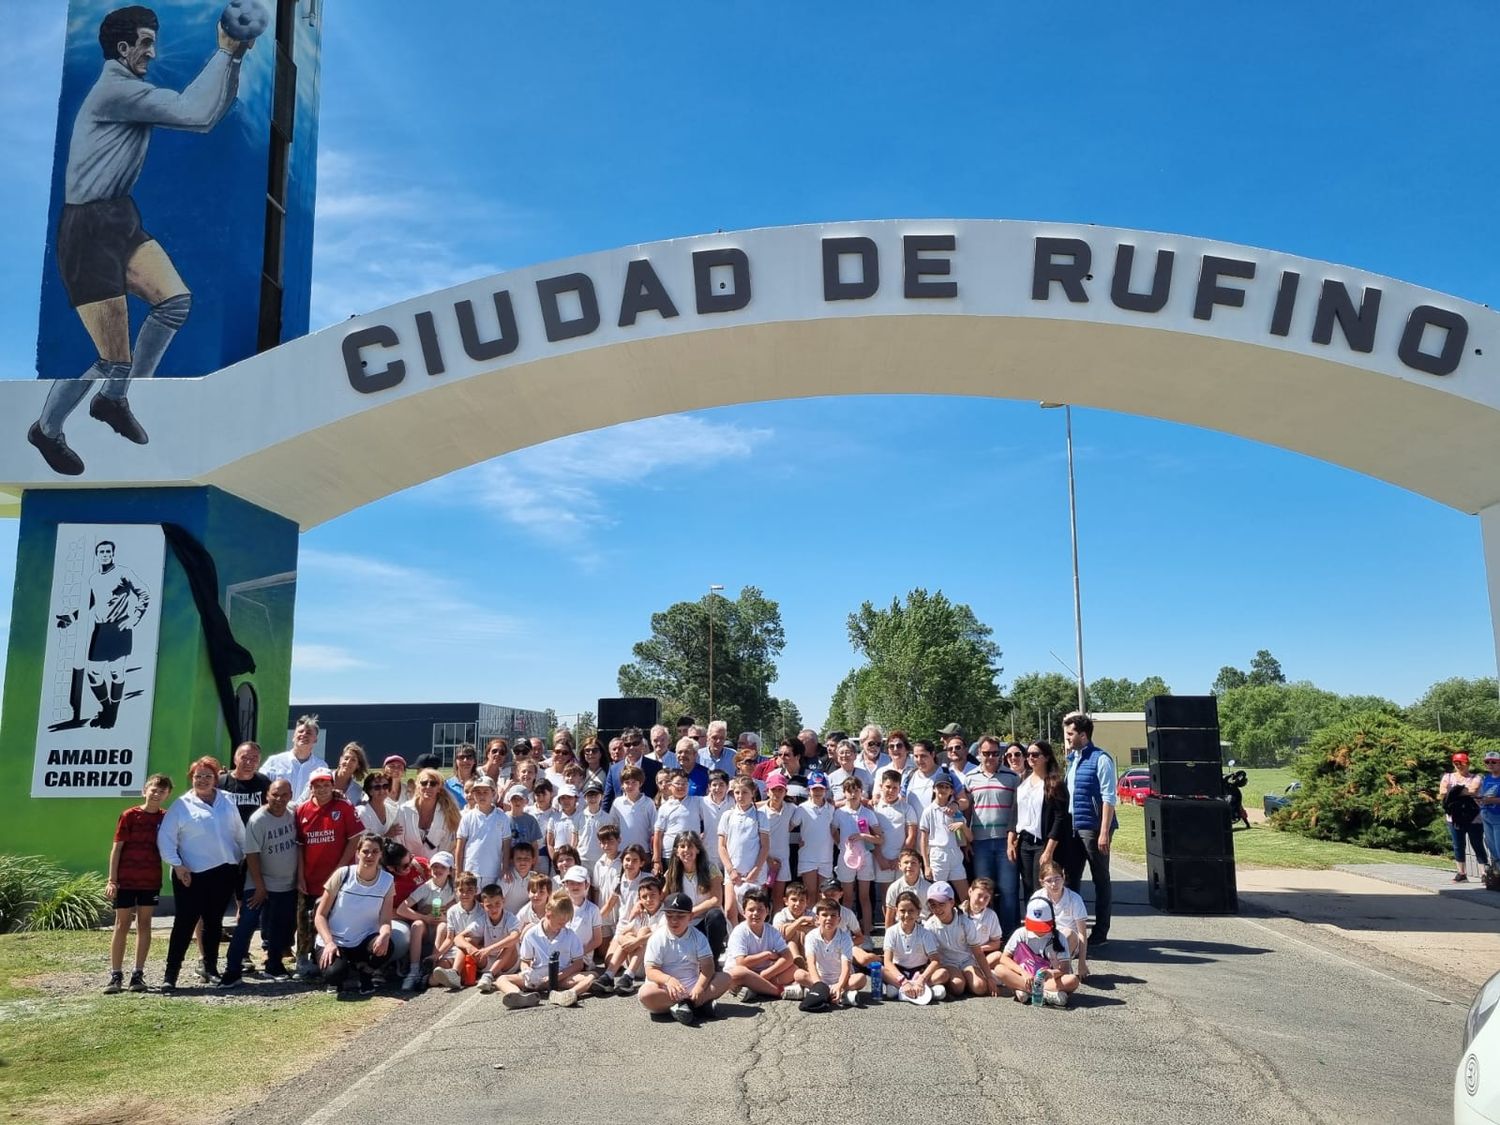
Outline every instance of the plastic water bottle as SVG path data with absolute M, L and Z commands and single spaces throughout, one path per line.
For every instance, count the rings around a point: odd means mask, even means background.
M 548 984 L 549 992 L 559 991 L 559 983 L 560 955 L 555 949 L 550 955 L 548 965 Z
M 442 901 L 439 895 L 435 895 L 432 901 L 431 913 L 434 919 L 439 919 L 442 917 Z
M 876 1001 L 883 1001 L 884 997 L 883 966 L 882 962 L 876 961 L 870 965 L 870 994 L 872 999 Z
M 1044 1002 L 1044 989 L 1045 971 L 1039 968 L 1035 974 L 1031 986 L 1030 1001 L 1033 1006 L 1041 1006 Z

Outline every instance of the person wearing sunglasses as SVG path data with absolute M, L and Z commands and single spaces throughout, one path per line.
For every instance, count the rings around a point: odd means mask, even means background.
M 1016 742 L 1011 742 L 1006 747 L 1003 754 L 1003 761 L 1006 767 L 1016 774 L 1019 779 L 1024 779 L 1029 773 L 1025 747 Z
M 627 766 L 635 766 L 645 775 L 641 793 L 654 801 L 658 793 L 657 776 L 663 766 L 661 761 L 645 756 L 646 740 L 641 728 L 629 726 L 620 733 L 623 755 L 620 761 L 611 764 L 605 781 L 604 792 L 604 808 L 610 811 L 616 798 L 624 795 L 621 773 Z
M 1065 865 L 1071 858 L 1075 844 L 1067 785 L 1050 743 L 1039 739 L 1031 744 L 1026 751 L 1030 773 L 1017 786 L 1016 807 L 1017 861 L 1023 896 L 1028 901 L 1038 889 L 1038 870 L 1041 864 L 1052 861 Z
M 415 797 L 397 808 L 402 830 L 400 838 L 413 855 L 428 859 L 440 852 L 451 851 L 456 841 L 456 834 L 463 807 L 454 799 L 451 791 L 436 768 L 427 767 L 420 770 L 416 779 Z
M 382 839 L 398 839 L 402 834 L 397 802 L 392 793 L 392 782 L 385 770 L 367 774 L 363 786 L 365 801 L 358 806 L 357 812 L 360 823 L 365 832 Z
M 996 735 L 984 734 L 978 741 L 979 765 L 964 778 L 970 797 L 973 875 L 988 880 L 995 886 L 995 905 L 1003 933 L 1008 934 L 1019 924 L 1020 904 L 1018 869 L 1018 839 L 1016 829 L 1016 797 L 1020 778 L 1002 762 L 1002 742 Z

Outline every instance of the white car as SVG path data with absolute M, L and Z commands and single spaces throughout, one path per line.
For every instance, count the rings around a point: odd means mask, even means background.
M 1500 1125 L 1500 1018 L 1494 1018 L 1500 1003 L 1500 973 L 1496 973 L 1485 983 L 1475 998 L 1467 1016 L 1462 1049 L 1456 1070 L 1454 1088 L 1454 1125 Z

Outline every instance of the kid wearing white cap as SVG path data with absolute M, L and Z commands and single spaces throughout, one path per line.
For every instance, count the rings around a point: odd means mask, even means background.
M 923 924 L 938 941 L 938 957 L 943 973 L 941 981 L 950 996 L 957 997 L 969 992 L 978 995 L 998 995 L 1002 982 L 987 963 L 979 946 L 979 934 L 972 918 L 956 907 L 954 888 L 946 882 L 938 881 L 928 889 L 928 903 L 932 913 Z
M 563 872 L 563 888 L 573 905 L 573 914 L 566 926 L 578 937 L 585 959 L 591 961 L 595 950 L 599 948 L 603 940 L 603 923 L 598 907 L 588 899 L 590 879 L 587 869 L 581 865 L 573 865 Z
M 511 826 L 508 815 L 495 805 L 495 783 L 483 772 L 475 775 L 472 793 L 475 804 L 461 815 L 456 835 L 455 861 L 458 871 L 472 871 L 477 877 L 481 887 L 498 881 L 501 872 L 509 865 Z

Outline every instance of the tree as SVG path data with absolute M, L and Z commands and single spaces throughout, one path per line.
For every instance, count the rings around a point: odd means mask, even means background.
M 1004 713 L 996 683 L 1000 650 L 990 639 L 993 630 L 978 621 L 970 606 L 952 602 L 940 591 L 932 594 L 918 587 L 880 611 L 867 601 L 848 618 L 849 638 L 867 664 L 851 673 L 839 688 L 852 699 L 836 697 L 830 711 L 830 723 L 836 710 L 840 726 L 852 731 L 871 721 L 908 731 L 914 737 L 930 737 L 942 726 L 955 721 L 974 731 L 989 727 Z
M 1221 667 L 1211 689 L 1212 694 L 1221 697 L 1227 692 L 1235 688 L 1245 686 L 1248 682 L 1248 676 L 1244 671 L 1233 666 L 1226 665 Z
M 768 689 L 776 678 L 775 658 L 786 645 L 777 603 L 766 598 L 757 587 L 745 586 L 734 600 L 712 591 L 695 602 L 679 602 L 651 616 L 651 637 L 633 646 L 634 662 L 620 666 L 617 683 L 622 695 L 654 696 L 660 700 L 665 714 L 690 713 L 703 719 L 723 719 L 732 731 L 770 729 L 780 718 L 780 708 Z M 708 654 L 710 609 L 713 623 L 713 715 L 709 714 L 708 697 L 709 669 Z
M 868 680 L 868 668 L 857 668 L 851 670 L 834 690 L 824 725 L 825 730 L 841 729 L 855 732 L 873 720 L 874 712 L 866 696 L 864 686 Z
M 1283 684 L 1287 682 L 1279 661 L 1265 648 L 1257 651 L 1251 663 L 1247 679 L 1249 684 L 1259 686 L 1271 684 Z
M 1108 712 L 1135 712 L 1144 710 L 1146 700 L 1152 696 L 1171 694 L 1171 689 L 1160 676 L 1150 676 L 1138 683 L 1127 678 L 1101 678 L 1088 685 L 1086 698 L 1091 711 Z
M 597 733 L 597 723 L 594 711 L 587 710 L 579 713 L 576 717 L 573 731 L 576 741 L 580 744 L 587 738 Z
M 773 746 L 783 738 L 795 738 L 805 724 L 800 711 L 791 700 L 773 699 L 775 715 L 765 734 Z
M 1442 732 L 1465 731 L 1486 737 L 1500 737 L 1500 700 L 1497 696 L 1497 682 L 1495 678 L 1470 678 L 1454 677 L 1432 685 L 1419 701 L 1406 710 L 1408 721 L 1420 728 Z
M 1218 700 L 1221 739 L 1232 744 L 1230 753 L 1239 765 L 1272 766 L 1284 761 L 1300 746 L 1312 739 L 1320 730 L 1362 711 L 1396 714 L 1399 710 L 1393 702 L 1372 696 L 1342 696 L 1316 687 L 1307 681 L 1288 684 L 1246 684 L 1223 693 Z
M 1077 708 L 1077 685 L 1075 680 L 1061 673 L 1050 672 L 1040 673 L 1033 672 L 1016 677 L 1007 694 L 1004 716 L 1006 730 L 1010 727 L 1010 707 L 1016 712 L 1015 725 L 1018 731 L 1033 731 L 1036 738 L 1060 739 L 1063 717 Z
M 1314 838 L 1343 841 L 1362 846 L 1433 853 L 1445 851 L 1451 845 L 1436 791 L 1454 750 L 1463 749 L 1474 754 L 1497 743 L 1461 732 L 1451 737 L 1410 726 L 1388 711 L 1357 712 L 1321 730 L 1297 757 L 1294 768 L 1303 785 L 1289 808 L 1275 814 L 1275 825 Z

